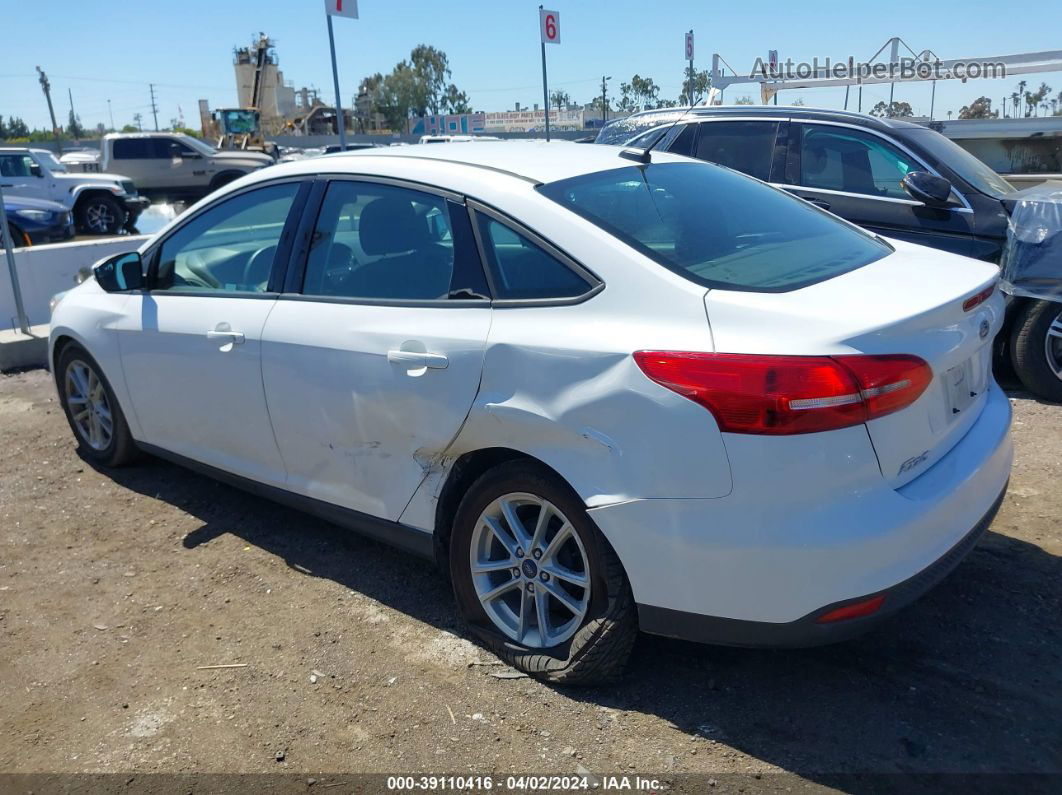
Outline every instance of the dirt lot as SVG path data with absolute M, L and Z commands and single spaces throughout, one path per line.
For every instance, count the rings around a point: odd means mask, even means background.
M 154 459 L 132 469 L 98 472 L 79 458 L 45 371 L 0 376 L 0 772 L 294 772 L 304 776 L 350 772 L 572 772 L 720 775 L 720 787 L 740 773 L 753 789 L 835 784 L 839 773 L 967 772 L 1062 772 L 1062 487 L 1062 409 L 1014 394 L 1017 458 L 1009 495 L 990 532 L 959 569 L 935 591 L 875 633 L 839 646 L 787 653 L 714 648 L 641 637 L 626 682 L 611 689 L 567 690 L 523 678 L 498 678 L 506 669 L 462 635 L 449 592 L 428 564 Z M 236 663 L 247 667 L 199 670 L 198 666 Z

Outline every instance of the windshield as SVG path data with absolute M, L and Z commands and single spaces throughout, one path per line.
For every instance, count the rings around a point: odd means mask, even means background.
M 539 192 L 608 232 L 650 258 L 694 282 L 708 287 L 765 292 L 784 292 L 833 278 L 886 256 L 892 250 L 884 242 L 788 194 L 733 171 L 708 164 L 691 162 L 627 167 L 585 175 L 539 186 Z
M 600 130 L 594 142 L 598 144 L 617 145 L 623 145 L 638 134 L 663 125 L 673 123 L 688 112 L 684 109 L 680 111 L 672 111 L 635 116 L 617 120 L 609 123 Z
M 42 151 L 35 151 L 34 153 L 44 166 L 54 173 L 65 173 L 67 170 L 66 166 L 59 161 L 52 152 Z
M 198 139 L 191 136 L 183 135 L 179 135 L 178 138 L 184 143 L 205 155 L 213 155 L 218 151 L 213 147 Z
M 987 165 L 954 142 L 939 133 L 927 128 L 908 132 L 916 141 L 936 158 L 941 161 L 977 191 L 996 198 L 1014 192 L 1014 187 Z

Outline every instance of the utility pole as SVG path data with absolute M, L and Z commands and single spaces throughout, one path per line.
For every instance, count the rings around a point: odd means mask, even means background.
M 151 104 L 154 120 L 155 127 L 155 131 L 159 130 L 158 124 L 156 99 L 155 95 L 154 84 L 149 84 L 150 90 L 151 100 Z
M 936 80 L 932 80 L 931 100 L 930 117 L 929 117 L 932 122 L 934 118 L 935 100 L 935 96 Z
M 36 69 L 39 75 L 39 80 L 46 99 L 51 120 L 53 132 L 55 136 L 58 154 L 62 154 L 62 143 L 61 136 L 58 125 L 57 125 L 50 93 L 50 84 L 46 75 L 38 65 Z
M 607 81 L 611 79 L 611 76 L 602 76 L 601 88 L 602 90 L 602 114 L 603 124 L 607 122 L 607 117 L 608 108 L 607 99 Z
M 111 103 L 111 99 L 107 99 L 109 117 L 110 121 L 110 125 L 111 131 L 114 131 L 114 124 L 112 108 Z
M 142 131 L 142 116 L 139 112 L 133 115 L 133 119 L 136 123 L 139 131 Z

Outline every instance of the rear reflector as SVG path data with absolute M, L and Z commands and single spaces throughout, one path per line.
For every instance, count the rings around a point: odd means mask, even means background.
M 714 415 L 722 432 L 781 435 L 817 432 L 853 426 L 899 410 L 913 403 L 930 383 L 933 374 L 928 364 L 918 357 L 902 354 L 834 356 L 778 356 L 743 354 L 719 354 L 667 351 L 638 351 L 633 354 L 636 363 L 650 379 L 707 408 Z
M 963 310 L 968 312 L 990 298 L 995 289 L 995 283 L 975 295 L 967 299 L 963 303 Z
M 880 595 L 870 599 L 847 605 L 825 613 L 817 619 L 817 623 L 828 623 L 868 616 L 878 611 L 884 602 L 886 595 Z

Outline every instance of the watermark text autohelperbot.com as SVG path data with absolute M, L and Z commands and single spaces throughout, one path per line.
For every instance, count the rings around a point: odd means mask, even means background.
M 1006 78 L 1006 66 L 1003 62 L 980 61 L 953 61 L 946 64 L 938 60 L 921 60 L 913 58 L 901 58 L 895 62 L 861 62 L 850 56 L 842 60 L 834 60 L 828 57 L 821 61 L 816 57 L 810 61 L 795 62 L 792 58 L 772 63 L 758 57 L 748 77 L 761 80 L 852 79 L 884 81 L 918 79 L 922 80 L 984 78 Z

